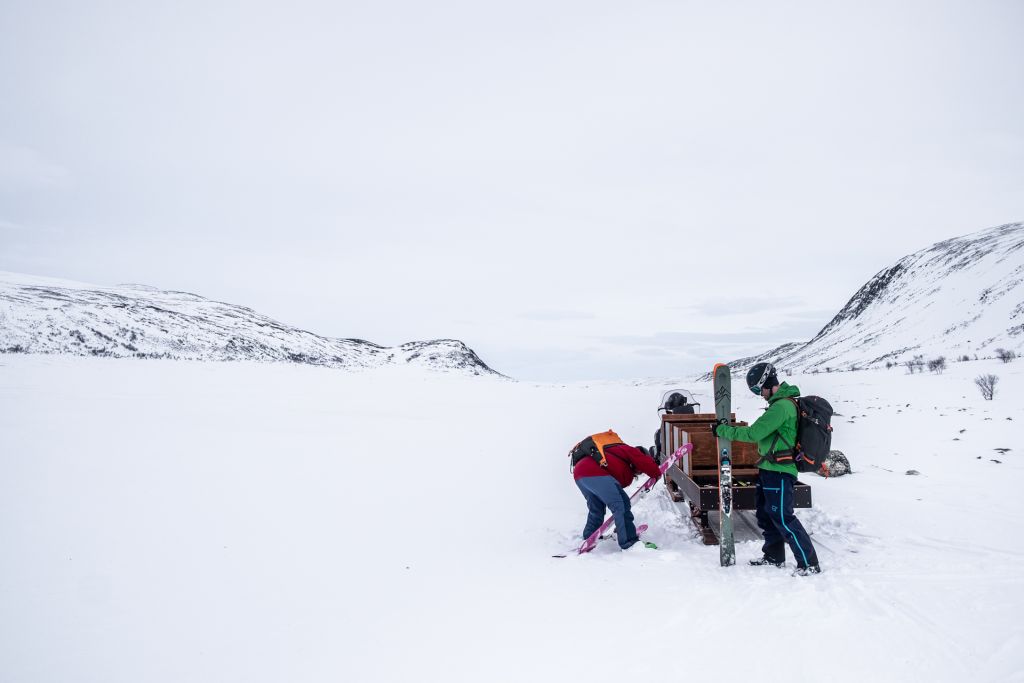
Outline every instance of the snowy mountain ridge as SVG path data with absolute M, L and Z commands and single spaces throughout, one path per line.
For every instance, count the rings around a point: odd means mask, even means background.
M 1010 223 L 938 243 L 904 257 L 875 275 L 859 289 L 838 314 L 809 342 L 784 344 L 765 353 L 732 361 L 729 366 L 742 371 L 757 361 L 768 360 L 789 372 L 867 368 L 910 360 L 919 355 L 929 359 L 940 356 L 956 359 L 962 356 L 989 355 L 999 346 L 1020 353 L 1024 344 L 1024 223 Z
M 461 341 L 448 339 L 409 342 L 396 347 L 386 347 L 358 339 L 331 339 L 285 325 L 245 307 L 214 301 L 187 292 L 167 291 L 144 285 L 96 286 L 63 280 L 0 271 L 0 353 L 30 353 L 223 361 L 242 360 L 290 362 L 353 369 L 364 369 L 393 365 L 412 365 L 440 371 L 474 375 L 499 375 Z

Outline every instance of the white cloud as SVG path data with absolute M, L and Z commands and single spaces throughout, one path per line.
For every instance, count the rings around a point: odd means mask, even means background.
M 47 159 L 36 150 L 29 147 L 11 144 L 0 141 L 0 190 L 14 191 L 59 185 L 67 180 L 69 173 L 65 168 Z
M 0 230 L 16 233 L 41 233 L 54 235 L 62 232 L 56 228 L 50 227 L 30 226 L 16 222 L 0 219 Z
M 597 318 L 595 313 L 584 311 L 560 310 L 539 310 L 524 313 L 520 315 L 521 318 L 536 321 L 556 322 L 569 321 L 592 320 Z

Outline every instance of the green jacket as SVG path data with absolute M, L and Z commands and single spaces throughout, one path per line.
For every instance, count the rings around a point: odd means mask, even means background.
M 736 441 L 757 443 L 759 454 L 763 456 L 769 452 L 776 434 L 781 435 L 775 446 L 776 451 L 791 449 L 796 440 L 797 424 L 797 411 L 792 402 L 786 399 L 799 397 L 800 393 L 798 388 L 783 382 L 776 393 L 768 400 L 770 406 L 754 423 L 747 427 L 740 427 L 725 425 L 718 429 L 719 436 Z M 762 469 L 798 475 L 798 470 L 794 464 L 780 465 L 763 459 L 758 466 Z

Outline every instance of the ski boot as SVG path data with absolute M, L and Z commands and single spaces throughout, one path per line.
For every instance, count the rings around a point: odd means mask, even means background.
M 782 568 L 786 565 L 784 561 L 776 561 L 766 556 L 760 558 L 751 560 L 748 562 L 752 566 L 772 566 L 778 568 Z
M 794 576 L 805 576 L 817 574 L 821 574 L 821 570 L 819 565 L 816 564 L 805 567 L 799 567 L 791 574 Z

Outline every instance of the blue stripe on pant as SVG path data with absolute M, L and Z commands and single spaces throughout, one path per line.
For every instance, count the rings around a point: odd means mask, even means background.
M 793 512 L 793 489 L 796 479 L 793 475 L 761 469 L 756 489 L 756 517 L 764 538 L 763 554 L 774 562 L 781 563 L 785 561 L 785 543 L 789 545 L 798 566 L 803 567 L 818 565 L 816 553 L 808 534 Z
M 598 529 L 604 521 L 606 508 L 611 510 L 615 520 L 617 539 L 620 547 L 624 549 L 633 545 L 638 539 L 629 499 L 624 490 L 612 476 L 596 476 L 577 479 L 576 484 L 587 501 L 588 515 L 582 538 L 586 539 Z

